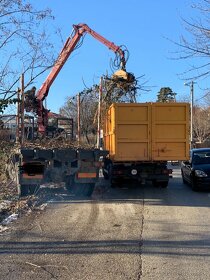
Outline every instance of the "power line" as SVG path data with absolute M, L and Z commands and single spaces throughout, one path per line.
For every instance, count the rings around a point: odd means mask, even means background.
M 203 96 L 195 100 L 195 102 L 196 102 L 208 96 L 210 93 L 209 92 L 207 93 Z

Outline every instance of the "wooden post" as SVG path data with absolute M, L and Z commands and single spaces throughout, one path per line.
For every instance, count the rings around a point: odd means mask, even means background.
M 20 111 L 21 115 L 21 144 L 25 143 L 24 142 L 24 74 L 21 74 L 20 82 L 21 88 L 21 113 Z
M 78 127 L 77 131 L 78 135 L 78 140 L 77 138 L 78 142 L 78 145 L 80 145 L 81 139 L 81 131 L 80 129 L 81 125 L 80 110 L 80 101 L 81 103 L 80 98 L 80 93 L 78 93 L 77 98 L 77 117 Z
M 190 118 L 191 116 L 191 121 L 190 125 L 191 123 L 190 136 L 190 147 L 192 150 L 194 142 L 193 139 L 193 117 L 194 111 L 193 113 L 194 103 L 194 81 L 192 81 L 190 85 L 190 96 L 191 102 L 190 100 L 191 113 Z
M 19 103 L 20 99 L 20 90 L 18 87 L 17 94 L 17 101 L 18 99 L 17 105 L 17 109 L 16 124 L 16 142 L 19 142 L 20 140 L 20 101 Z
M 101 108 L 102 92 L 102 87 L 103 79 L 101 76 L 100 80 L 99 93 L 98 109 L 98 117 L 97 132 L 97 148 L 100 148 L 101 146 L 101 138 L 100 140 L 101 136 Z

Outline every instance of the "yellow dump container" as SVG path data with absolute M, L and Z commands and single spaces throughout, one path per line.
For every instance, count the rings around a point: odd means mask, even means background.
M 152 161 L 187 160 L 189 157 L 189 134 L 189 112 L 190 108 L 188 103 L 115 103 L 110 106 L 106 116 L 104 131 L 104 141 L 105 149 L 109 150 L 110 154 L 110 158 L 114 161 Z

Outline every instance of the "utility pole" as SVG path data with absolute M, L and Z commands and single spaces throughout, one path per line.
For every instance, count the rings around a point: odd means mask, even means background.
M 21 144 L 25 143 L 24 142 L 24 74 L 21 74 L 21 80 L 20 78 L 21 88 Z
M 190 111 L 191 109 L 190 116 L 190 147 L 192 150 L 193 146 L 193 116 L 194 100 L 194 81 L 189 82 L 191 83 L 184 83 L 184 85 L 189 86 L 190 86 Z
M 100 80 L 99 93 L 98 110 L 98 117 L 97 132 L 97 148 L 99 149 L 101 146 L 101 103 L 102 97 L 103 83 L 103 79 L 101 76 Z
M 17 94 L 18 103 L 17 106 L 17 116 L 16 123 L 17 127 L 16 132 L 16 142 L 20 142 L 21 146 L 24 142 L 24 118 L 25 120 L 24 113 L 24 99 L 25 101 L 24 94 L 24 74 L 21 74 L 20 79 L 20 89 L 18 89 Z
M 191 149 L 193 146 L 193 116 L 194 100 L 194 83 L 192 80 L 190 87 L 191 104 Z
M 18 88 L 17 91 L 17 101 L 18 99 L 17 106 L 16 125 L 16 142 L 17 144 L 20 140 L 20 104 L 21 106 L 20 101 L 20 88 Z
M 81 132 L 80 128 L 81 126 L 80 111 L 80 104 L 81 102 L 80 97 L 80 93 L 78 93 L 77 98 L 77 119 L 78 125 L 77 129 L 78 127 L 77 131 L 78 135 L 78 140 L 77 138 L 78 145 L 80 145 L 81 139 Z

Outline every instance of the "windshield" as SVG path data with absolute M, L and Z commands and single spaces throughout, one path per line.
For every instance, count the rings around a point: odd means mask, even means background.
M 199 164 L 210 164 L 210 151 L 201 151 L 199 152 L 194 152 L 193 155 L 192 159 L 192 163 L 196 165 Z

